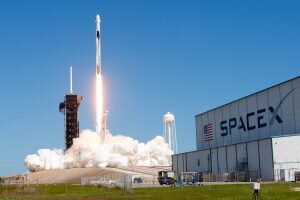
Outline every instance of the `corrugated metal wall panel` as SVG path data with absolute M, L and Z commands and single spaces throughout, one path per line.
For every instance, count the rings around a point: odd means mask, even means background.
M 197 152 L 191 152 L 187 153 L 187 171 L 193 172 L 197 172 L 200 171 L 200 166 L 198 166 L 198 161 L 200 158 L 200 153 L 196 151 Z
M 217 138 L 217 146 L 222 146 L 224 143 L 224 137 L 221 136 L 221 133 L 220 124 L 222 120 L 222 110 L 220 109 L 216 109 L 215 112 L 215 118 L 216 126 L 214 127 L 215 129 L 215 135 L 216 133 L 215 137 Z
M 280 94 L 279 87 L 275 87 L 268 90 L 269 102 L 269 106 L 272 106 L 275 110 L 280 101 Z M 274 136 L 282 135 L 282 124 L 278 123 L 275 119 L 273 125 L 269 126 L 271 127 L 271 135 Z M 281 114 L 282 112 L 280 107 L 278 114 L 279 113 L 280 116 L 282 116 Z M 271 114 L 270 117 L 272 116 Z
M 188 153 L 184 153 L 183 156 L 184 160 L 184 164 L 183 169 L 184 167 L 184 172 L 187 172 L 187 165 L 188 167 L 187 163 L 188 157 Z
M 177 160 L 178 155 L 172 155 L 172 170 L 177 172 L 178 170 L 177 163 L 178 165 Z
M 232 172 L 235 171 L 236 167 L 236 150 L 235 145 L 229 145 L 231 146 L 227 146 L 227 158 L 228 172 Z
M 208 118 L 208 113 L 207 113 L 203 115 L 202 116 L 202 130 L 204 136 L 204 126 L 208 124 L 209 123 Z M 209 141 L 204 141 L 203 139 L 203 147 L 204 149 L 208 149 L 209 147 Z
M 286 99 L 285 99 L 283 104 L 282 102 L 281 109 L 282 113 L 281 117 L 283 121 L 282 127 L 283 125 L 283 134 L 294 134 L 295 132 L 295 125 L 294 112 L 294 108 L 293 95 L 288 95 Z M 281 98 L 284 98 L 287 94 L 291 92 L 293 88 L 292 87 L 292 82 L 287 82 L 287 83 L 280 85 L 280 94 Z
M 260 160 L 261 176 L 262 180 L 265 181 L 271 181 L 274 179 L 273 168 L 272 154 L 271 139 L 267 139 L 263 140 L 260 140 L 259 143 Z
M 247 108 L 249 116 L 248 118 L 246 117 L 245 119 L 246 125 L 247 123 L 248 135 L 248 140 L 254 140 L 258 139 L 259 135 L 258 133 L 257 122 L 257 118 L 256 114 L 257 108 L 257 99 L 256 95 L 252 95 L 247 98 Z M 243 116 L 247 116 L 248 115 L 245 115 Z M 251 116 L 249 115 L 252 114 Z
M 258 141 L 252 141 L 254 142 L 249 142 L 247 143 L 248 157 L 248 167 L 249 171 L 257 171 L 259 176 L 260 176 L 259 159 L 258 145 Z
M 246 143 L 241 143 L 236 145 L 237 153 L 237 162 L 246 162 L 247 160 L 247 148 Z
M 225 172 L 223 173 L 227 172 L 227 161 L 226 152 L 226 148 L 224 147 L 219 147 L 218 150 L 218 158 L 219 168 L 219 172 L 222 172 L 220 173 Z
M 210 167 L 208 162 L 208 158 L 210 158 L 210 151 L 208 150 L 203 150 L 205 151 L 200 151 L 200 172 L 206 172 L 210 171 Z
M 177 161 L 178 165 L 177 163 L 177 168 L 178 172 L 183 172 L 184 168 L 184 159 L 183 155 L 185 154 L 178 154 Z
M 230 118 L 230 107 L 228 106 L 222 108 L 222 114 L 223 112 L 222 116 L 223 120 L 229 120 Z M 228 145 L 232 143 L 231 140 L 231 134 L 229 134 L 229 130 L 228 129 L 228 133 L 225 137 L 224 135 L 224 145 Z M 228 121 L 227 124 L 228 126 Z
M 239 118 L 237 117 L 236 120 L 236 127 L 231 129 L 231 135 L 232 143 L 239 143 L 241 140 L 240 136 L 240 132 L 238 128 L 239 124 Z M 231 117 L 235 117 L 238 116 L 239 116 L 239 106 L 238 102 L 233 102 L 235 103 L 230 104 L 230 113 Z
M 294 92 L 293 91 L 292 95 L 294 98 L 294 106 L 296 129 L 296 133 L 299 133 L 300 131 L 300 78 L 298 79 L 293 80 L 293 84 L 292 82 L 294 88 L 296 88 Z
M 197 150 L 199 150 L 203 149 L 203 138 L 202 125 L 201 116 L 197 116 L 196 119 L 196 140 Z
M 262 138 L 270 137 L 271 133 L 270 130 L 270 126 L 269 128 L 268 124 L 270 120 L 268 108 L 268 93 L 266 92 L 261 92 L 257 94 L 257 101 L 258 109 L 257 109 L 259 113 L 257 114 L 257 118 L 261 118 L 260 121 L 261 126 L 265 126 L 261 128 L 259 128 L 259 136 L 260 140 Z
M 215 122 L 214 111 L 210 111 L 212 112 L 208 112 L 208 121 L 210 125 L 210 123 L 213 124 L 213 139 L 209 141 L 209 144 L 210 148 L 216 147 L 216 141 L 215 132 L 216 126 Z
M 217 148 L 213 148 L 215 149 L 211 149 L 211 153 L 212 167 L 212 172 L 214 173 L 218 173 L 218 152 Z
M 239 103 L 239 113 L 242 118 L 243 116 L 243 121 L 245 124 L 245 126 L 247 126 L 246 123 L 245 115 L 246 115 L 248 111 L 247 107 L 247 103 L 245 98 L 243 99 L 242 99 L 238 101 Z M 241 137 L 241 142 L 249 141 L 248 140 L 248 130 L 244 131 L 243 129 L 240 129 Z

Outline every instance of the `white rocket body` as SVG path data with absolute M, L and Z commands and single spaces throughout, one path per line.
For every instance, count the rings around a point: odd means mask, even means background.
M 96 72 L 97 74 L 101 73 L 101 51 L 100 34 L 100 17 L 98 14 L 96 17 Z

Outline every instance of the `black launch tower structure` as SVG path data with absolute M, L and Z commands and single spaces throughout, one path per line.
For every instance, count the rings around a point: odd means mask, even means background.
M 63 113 L 65 117 L 65 148 L 66 150 L 70 148 L 73 144 L 73 139 L 79 137 L 79 128 L 78 113 L 78 109 L 82 100 L 82 96 L 78 97 L 76 94 L 72 94 L 72 66 L 70 69 L 70 81 L 71 85 L 70 94 L 66 94 L 64 100 L 64 102 L 59 103 L 59 111 Z

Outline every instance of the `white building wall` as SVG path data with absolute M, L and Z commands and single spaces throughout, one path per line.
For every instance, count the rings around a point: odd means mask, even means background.
M 300 137 L 299 135 L 297 136 L 282 137 L 276 138 L 272 138 L 273 153 L 274 171 L 275 176 L 275 180 L 280 180 L 280 175 L 282 179 L 284 181 L 291 181 L 295 178 L 293 176 L 295 171 L 300 171 Z

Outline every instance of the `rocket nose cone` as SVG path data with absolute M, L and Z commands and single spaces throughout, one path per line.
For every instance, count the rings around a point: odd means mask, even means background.
M 100 21 L 100 17 L 98 13 L 96 16 L 96 21 Z

